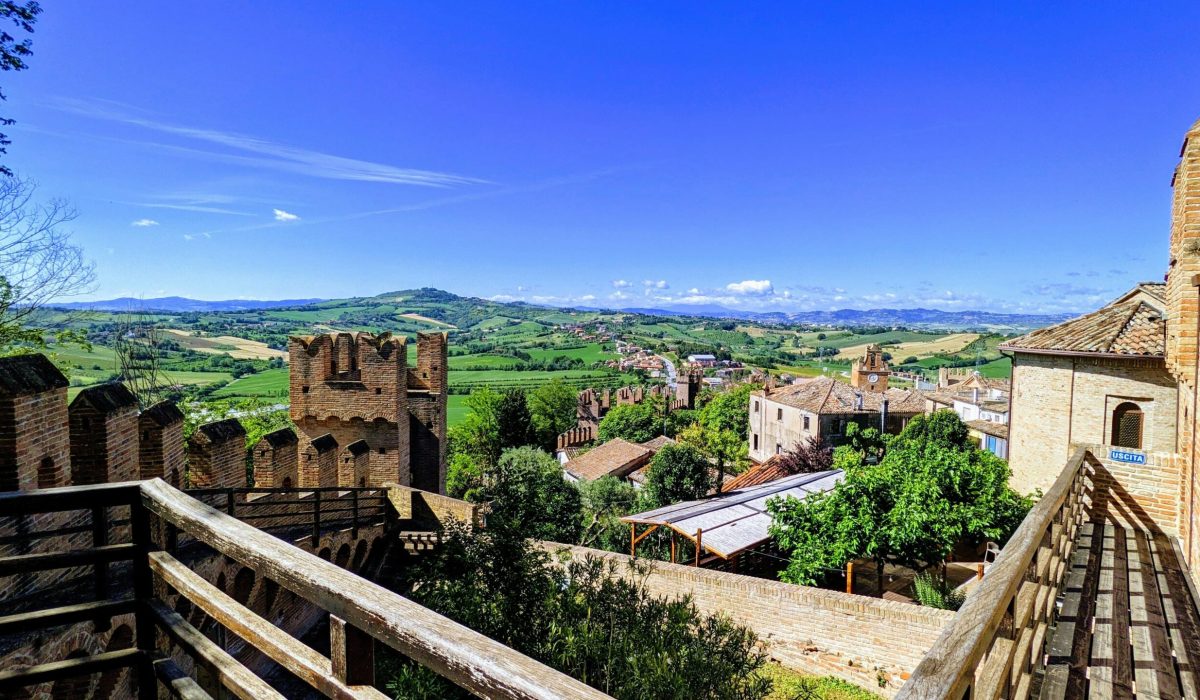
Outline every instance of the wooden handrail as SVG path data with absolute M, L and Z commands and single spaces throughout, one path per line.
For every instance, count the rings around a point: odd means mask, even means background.
M 200 502 L 157 479 L 141 483 L 141 503 L 147 511 L 309 601 L 482 698 L 546 699 L 567 697 L 598 700 L 609 696 L 380 586 L 258 530 Z
M 1088 455 L 1086 449 L 1080 448 L 1073 454 L 1050 490 L 1036 503 L 952 621 L 944 630 L 896 696 L 897 700 L 981 698 L 994 697 L 989 693 L 971 693 L 979 669 L 985 678 L 999 678 L 999 674 L 1010 670 L 1012 648 L 1002 653 L 992 653 L 998 638 L 1007 641 L 999 632 L 1006 617 L 1013 615 L 1019 592 L 1048 532 L 1056 526 L 1069 497 L 1076 496 L 1076 484 Z M 991 672 L 985 665 L 992 666 L 999 664 L 999 672 Z
M 94 507 L 101 506 L 111 507 L 136 503 L 139 497 L 139 486 L 141 482 L 131 481 L 117 483 L 62 487 L 21 491 L 0 492 L 0 517 L 26 515 L 77 510 L 90 510 Z

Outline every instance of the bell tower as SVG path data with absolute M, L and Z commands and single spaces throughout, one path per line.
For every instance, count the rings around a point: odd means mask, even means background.
M 851 374 L 851 383 L 855 388 L 875 392 L 883 392 L 887 390 L 890 371 L 880 346 L 873 344 L 868 346 L 864 357 L 853 362 Z

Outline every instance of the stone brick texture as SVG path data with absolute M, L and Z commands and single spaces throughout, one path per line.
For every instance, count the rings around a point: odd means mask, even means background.
M 139 422 L 136 404 L 123 407 L 107 413 L 103 413 L 87 403 L 78 399 L 69 408 L 71 452 L 71 483 L 77 485 L 96 484 L 135 480 L 139 477 Z
M 278 446 L 274 446 L 264 437 L 252 448 L 252 455 L 254 486 L 266 488 L 281 487 L 293 487 L 299 485 L 299 444 L 294 439 L 289 443 Z
M 324 487 L 337 486 L 338 472 L 338 445 L 336 441 L 330 440 L 331 444 L 322 448 L 310 441 L 301 452 L 299 467 L 299 487 Z
M 689 566 L 652 561 L 653 569 L 646 581 L 651 594 L 669 596 L 691 595 L 698 608 L 707 613 L 725 613 L 756 632 L 767 645 L 767 653 L 786 667 L 805 673 L 835 676 L 891 697 L 934 642 L 955 613 L 913 605 Z M 598 550 L 546 542 L 541 545 L 552 552 L 561 551 L 573 558 L 591 556 L 618 563 L 618 571 L 629 571 L 630 556 Z M 886 687 L 879 687 L 879 678 L 885 679 Z
M 20 490 L 64 486 L 70 483 L 71 445 L 66 388 L 59 388 L 35 394 L 0 400 L 0 490 Z
M 340 452 L 337 479 L 337 486 L 366 486 L 370 476 L 370 454 L 369 450 L 356 453 L 348 447 Z
M 186 455 L 183 432 L 183 420 L 164 426 L 144 416 L 139 418 L 139 479 L 162 478 L 171 485 L 177 488 L 182 486 L 183 475 L 186 469 Z
M 245 430 L 211 438 L 202 425 L 192 436 L 188 445 L 188 465 L 187 484 L 189 488 L 217 488 L 244 487 L 247 483 Z

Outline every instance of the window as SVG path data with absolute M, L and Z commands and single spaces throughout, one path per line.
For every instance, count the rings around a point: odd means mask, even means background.
M 40 462 L 38 473 L 38 488 L 49 488 L 58 486 L 54 460 L 50 457 L 46 457 Z
M 759 401 L 755 400 L 757 401 L 754 401 L 754 412 L 759 412 L 760 407 L 759 405 Z
M 777 421 L 782 421 L 783 419 L 783 409 L 781 408 L 777 408 Z
M 777 443 L 775 447 L 775 454 L 781 454 L 782 450 L 781 444 Z
M 753 438 L 753 449 L 757 451 L 759 448 L 759 437 L 756 433 L 752 436 Z
M 1139 406 L 1131 402 L 1123 402 L 1117 406 L 1113 413 L 1112 424 L 1112 437 L 1111 442 L 1112 446 L 1140 449 L 1142 445 L 1143 414 Z
M 803 428 L 806 432 L 810 430 L 810 416 L 803 416 Z

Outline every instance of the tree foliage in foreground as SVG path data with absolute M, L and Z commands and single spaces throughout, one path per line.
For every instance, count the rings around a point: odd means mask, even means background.
M 647 564 L 621 565 L 594 558 L 560 562 L 510 529 L 490 527 L 476 531 L 464 525 L 453 525 L 441 547 L 419 562 L 406 594 L 418 602 L 616 698 L 634 700 L 711 698 L 736 700 L 764 698 L 771 684 L 757 672 L 766 661 L 755 634 L 722 615 L 704 615 L 689 598 L 669 598 L 653 595 L 646 586 Z M 384 674 L 386 689 L 398 698 L 465 698 L 470 696 L 422 667 L 392 656 Z
M 25 61 L 32 53 L 32 41 L 28 38 L 19 40 L 6 30 L 0 30 L 0 71 L 20 71 L 28 67 Z M 3 0 L 0 4 L 0 18 L 10 21 L 17 29 L 27 33 L 33 33 L 37 17 L 43 11 L 39 3 L 33 0 L 18 1 L 14 0 Z M 7 147 L 12 141 L 4 134 L 0 132 L 0 155 L 7 154 Z M 6 166 L 0 164 L 0 175 L 12 176 L 12 171 Z M 9 126 L 16 122 L 10 118 L 0 118 L 0 125 Z M 0 101 L 7 100 L 6 95 L 0 90 Z
M 835 451 L 834 466 L 845 470 L 845 477 L 832 492 L 803 499 L 775 499 L 768 504 L 773 520 L 771 535 L 790 558 L 788 568 L 779 575 L 785 581 L 810 585 L 819 582 L 825 570 L 839 568 L 852 558 L 874 558 L 881 576 L 885 563 L 897 563 L 920 569 L 943 562 L 958 542 L 1005 541 L 1020 523 L 1032 503 L 1008 488 L 1009 470 L 1006 461 L 977 448 L 969 441 L 967 428 L 953 411 L 942 411 L 914 418 L 900 435 L 890 441 L 879 464 L 867 463 L 864 454 L 846 446 Z

